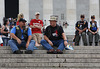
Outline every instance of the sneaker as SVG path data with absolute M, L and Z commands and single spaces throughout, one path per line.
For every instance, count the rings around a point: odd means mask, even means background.
M 47 50 L 47 54 L 55 54 L 55 50 L 53 49 L 52 49 L 48 51 Z
M 89 45 L 92 46 L 92 43 L 90 41 Z
M 60 49 L 55 50 L 57 51 L 57 54 L 63 54 L 63 51 L 59 50 Z
M 14 54 L 23 54 L 23 51 L 17 50 L 12 53 Z
M 85 44 L 84 42 L 84 46 L 87 46 L 86 42 Z
M 25 54 L 32 54 L 32 51 L 31 50 L 27 50 L 26 49 Z
M 98 46 L 98 43 L 96 41 L 95 46 Z

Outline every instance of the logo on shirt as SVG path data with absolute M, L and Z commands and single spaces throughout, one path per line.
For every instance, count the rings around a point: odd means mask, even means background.
M 39 23 L 33 23 L 33 25 L 35 25 L 39 26 Z
M 95 23 L 92 23 L 92 27 L 95 27 Z
M 39 23 L 41 22 L 39 21 L 38 21 Z
M 53 33 L 51 34 L 55 37 L 58 37 L 58 31 L 56 29 L 55 33 Z

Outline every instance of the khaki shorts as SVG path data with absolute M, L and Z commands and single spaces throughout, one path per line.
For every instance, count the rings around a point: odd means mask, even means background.
M 42 38 L 40 33 L 36 33 L 32 34 L 33 41 L 34 40 L 40 44 L 40 42 Z

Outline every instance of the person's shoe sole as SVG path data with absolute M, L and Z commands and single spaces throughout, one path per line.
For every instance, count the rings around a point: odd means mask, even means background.
M 25 54 L 32 54 L 32 51 L 31 50 L 27 50 L 26 52 L 25 50 Z
M 22 51 L 18 50 L 20 51 L 16 51 L 12 54 L 23 54 L 23 51 Z

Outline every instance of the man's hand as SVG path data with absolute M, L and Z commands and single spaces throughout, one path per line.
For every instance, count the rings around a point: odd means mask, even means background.
M 34 28 L 36 28 L 34 24 L 33 27 Z
M 6 33 L 11 33 L 9 31 Z
M 26 48 L 28 48 L 29 44 L 29 42 L 26 43 Z
M 68 44 L 68 42 L 66 41 L 64 41 L 64 45 L 67 46 Z
M 37 27 L 35 28 L 41 27 L 40 23 L 39 25 L 34 25 L 34 27 Z
M 19 39 L 17 39 L 18 44 L 21 44 L 21 40 Z
M 30 25 L 31 28 L 36 28 L 35 25 Z
M 52 46 L 53 46 L 53 43 L 50 41 L 47 42 Z
M 94 35 L 96 33 L 94 32 L 90 32 Z
M 93 32 L 96 34 L 98 32 Z
M 79 30 L 79 34 L 80 34 L 84 31 L 81 30 Z

